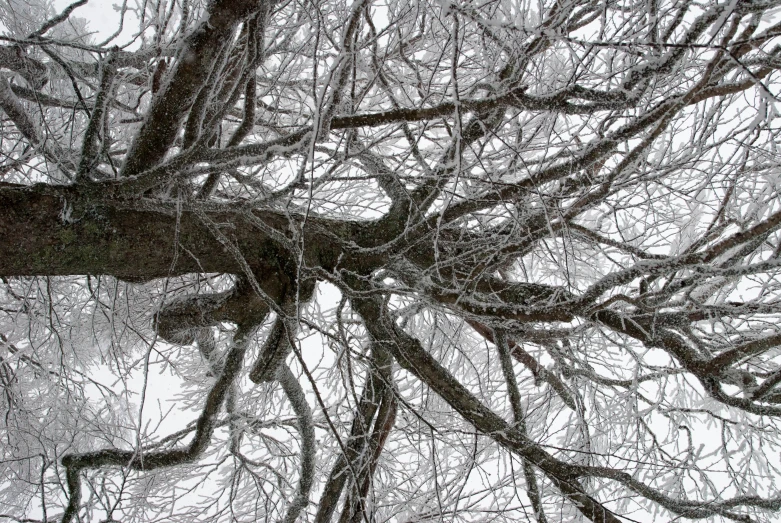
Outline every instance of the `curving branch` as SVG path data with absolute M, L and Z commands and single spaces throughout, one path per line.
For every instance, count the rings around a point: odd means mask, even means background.
M 29 85 L 33 89 L 38 90 L 44 87 L 49 81 L 49 71 L 46 65 L 38 60 L 29 57 L 20 46 L 0 46 L 0 67 L 11 70 L 20 75 Z
M 51 29 L 66 20 L 75 9 L 84 5 L 87 4 L 88 0 L 77 0 L 77 1 L 69 5 L 59 14 L 43 23 L 38 29 L 31 33 L 28 37 L 32 39 L 42 36 Z
M 313 418 L 303 389 L 295 375 L 291 372 L 288 366 L 283 363 L 276 371 L 275 377 L 280 383 L 295 413 L 301 441 L 300 462 L 301 460 L 299 483 L 294 499 L 290 502 L 281 523 L 294 523 L 309 503 L 309 494 L 314 484 L 315 474 L 316 445 Z
M 242 365 L 244 356 L 255 329 L 255 325 L 239 327 L 225 356 L 221 371 L 208 394 L 202 411 L 196 423 L 196 428 L 191 442 L 183 448 L 160 451 L 105 449 L 91 452 L 67 454 L 60 459 L 62 464 L 66 469 L 69 501 L 60 523 L 69 523 L 77 516 L 81 501 L 81 482 L 80 475 L 83 470 L 95 469 L 103 467 L 125 467 L 133 470 L 148 471 L 164 467 L 170 467 L 193 461 L 207 449 L 216 425 L 217 416 Z

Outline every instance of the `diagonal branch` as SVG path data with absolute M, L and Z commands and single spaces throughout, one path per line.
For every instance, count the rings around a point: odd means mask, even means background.
M 217 0 L 210 3 L 202 21 L 186 38 L 177 55 L 174 66 L 170 69 L 160 90 L 153 99 L 145 120 L 129 150 L 123 170 L 125 176 L 136 175 L 160 163 L 172 145 L 187 112 L 191 107 L 203 84 L 207 79 L 224 41 L 228 39 L 238 24 L 258 8 L 258 0 Z
M 43 36 L 47 32 L 54 27 L 66 20 L 75 9 L 84 5 L 87 4 L 88 0 L 78 0 L 68 6 L 58 15 L 48 20 L 38 29 L 27 37 L 31 39 Z
M 584 472 L 583 467 L 573 466 L 555 458 L 539 445 L 520 432 L 483 404 L 429 354 L 422 348 L 417 340 L 399 329 L 385 312 L 383 303 L 376 298 L 353 298 L 352 303 L 354 308 L 361 316 L 373 343 L 390 352 L 401 366 L 426 384 L 477 429 L 539 468 L 556 484 L 559 489 L 578 509 L 581 513 L 595 523 L 620 523 L 619 519 L 598 501 L 585 492 L 578 479 Z
M 68 159 L 59 149 L 56 143 L 52 144 L 42 137 L 42 131 L 30 116 L 13 91 L 7 79 L 0 77 L 0 107 L 13 122 L 24 138 L 34 147 L 40 150 L 46 159 L 62 167 L 64 173 L 75 168 Z
M 510 351 L 511 355 L 530 370 L 536 379 L 541 379 L 549 384 L 556 392 L 570 409 L 574 411 L 578 411 L 577 405 L 568 388 L 557 376 L 549 371 L 521 346 L 509 339 L 505 339 Z M 475 320 L 468 319 L 466 322 L 490 343 L 497 344 L 493 331 L 483 324 Z
M 504 333 L 500 331 L 495 331 L 494 338 L 500 357 L 500 362 L 508 390 L 515 425 L 522 434 L 527 435 L 525 415 L 521 401 L 521 397 L 514 371 L 512 367 L 511 350 L 507 339 Z M 528 461 L 523 460 L 523 470 L 527 485 L 527 489 L 538 523 L 547 523 L 541 500 L 540 491 L 533 467 Z

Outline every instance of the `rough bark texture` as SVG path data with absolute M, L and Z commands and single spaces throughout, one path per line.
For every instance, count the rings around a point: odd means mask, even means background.
M 70 406 L 82 384 L 94 385 L 75 345 L 113 346 L 97 360 L 112 371 L 157 363 L 158 343 L 178 350 L 185 370 L 201 357 L 205 383 L 198 419 L 180 431 L 151 442 L 141 433 L 86 444 L 73 426 L 22 455 L 11 447 L 0 463 L 25 463 L 44 457 L 40 481 L 26 478 L 43 510 L 66 489 L 61 523 L 100 518 L 87 491 L 121 506 L 131 489 L 96 484 L 102 472 L 123 469 L 122 481 L 139 481 L 133 474 L 197 463 L 228 435 L 226 460 L 232 467 L 226 512 L 233 518 L 350 523 L 401 518 L 410 503 L 420 519 L 486 519 L 481 491 L 521 502 L 490 517 L 518 519 L 522 510 L 544 523 L 557 517 L 616 523 L 636 510 L 620 500 L 637 498 L 640 508 L 670 518 L 724 518 L 743 522 L 781 508 L 781 499 L 755 470 L 773 470 L 775 457 L 751 450 L 779 444 L 773 421 L 781 415 L 780 292 L 781 220 L 777 182 L 777 127 L 767 103 L 778 87 L 781 50 L 772 2 L 654 3 L 630 10 L 611 2 L 543 2 L 532 10 L 513 2 L 470 3 L 356 2 L 276 3 L 263 0 L 213 0 L 201 5 L 160 2 L 137 39 L 156 43 L 134 52 L 49 36 L 83 1 L 0 49 L 0 109 L 4 115 L 0 191 L 0 329 L 0 384 L 5 395 L 4 441 L 27 438 L 37 408 L 22 408 L 38 380 L 50 378 L 54 398 Z M 93 286 L 92 276 L 145 285 L 164 297 L 146 317 L 150 351 L 140 360 L 113 348 L 123 329 L 140 333 L 132 318 L 115 318 L 121 292 Z M 430 443 L 432 456 L 451 445 L 458 472 L 433 459 L 422 479 L 407 470 Z M 723 449 L 699 450 L 691 427 L 722 426 Z M 512 469 L 520 459 L 522 471 L 477 490 L 472 468 Z M 85 334 L 81 309 L 103 313 L 113 335 Z M 317 282 L 327 282 L 342 295 L 337 310 L 319 310 Z M 709 486 L 712 461 L 731 471 L 725 489 L 694 488 L 685 477 Z M 315 371 L 301 341 L 315 332 L 325 345 Z M 284 390 L 272 406 L 291 419 L 259 420 L 278 381 Z M 253 459 L 250 440 L 289 470 L 288 475 Z M 72 281 L 83 308 L 48 283 Z M 296 446 L 262 432 L 292 426 Z M 388 499 L 400 492 L 411 497 L 389 508 Z M 34 277 L 45 277 L 46 292 L 35 292 Z M 179 373 L 178 360 L 160 358 Z

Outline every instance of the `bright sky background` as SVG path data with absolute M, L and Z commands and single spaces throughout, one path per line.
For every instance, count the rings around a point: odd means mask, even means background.
M 95 42 L 104 39 L 111 35 L 119 26 L 122 0 L 88 0 L 87 4 L 77 8 L 71 15 L 89 20 L 89 30 L 96 33 L 95 38 Z M 54 6 L 58 13 L 63 11 L 66 7 L 72 4 L 76 0 L 54 0 Z M 137 25 L 133 23 L 128 24 L 126 19 L 124 30 L 129 31 L 137 30 Z M 121 45 L 126 42 L 118 38 L 117 45 Z M 128 1 L 129 6 L 133 5 L 131 0 Z M 132 16 L 132 12 L 127 14 Z

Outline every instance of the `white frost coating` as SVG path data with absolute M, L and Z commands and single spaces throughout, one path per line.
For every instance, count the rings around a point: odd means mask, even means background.
M 730 0 L 729 4 L 725 5 L 722 9 L 722 13 L 716 21 L 716 22 L 712 24 L 709 30 L 708 34 L 711 40 L 715 39 L 720 30 L 724 28 L 730 15 L 734 12 L 739 0 Z
M 63 207 L 60 213 L 59 218 L 62 223 L 68 225 L 73 224 L 78 222 L 79 220 L 73 216 L 73 207 L 71 203 L 65 200 L 63 204 Z
M 126 473 L 129 454 L 83 471 L 84 503 L 73 497 L 72 521 L 297 521 L 323 515 L 316 523 L 428 519 L 543 523 L 543 506 L 557 522 L 588 520 L 592 501 L 556 488 L 582 485 L 606 520 L 770 520 L 781 505 L 777 495 L 781 408 L 781 271 L 778 102 L 780 64 L 775 60 L 777 3 L 767 0 L 694 0 L 492 2 L 323 0 L 315 3 L 239 0 L 158 0 L 140 25 L 117 37 L 123 62 L 103 114 L 96 112 L 95 67 L 113 44 L 91 44 L 74 16 L 40 41 L 25 37 L 45 20 L 31 12 L 52 0 L 0 1 L 0 19 L 27 24 L 6 34 L 54 73 L 44 89 L 22 82 L 6 42 L 2 74 L 16 95 L 2 98 L 0 190 L 0 338 L 0 428 L 0 492 L 0 507 L 14 520 L 51 521 L 68 495 L 58 458 L 108 446 L 153 450 L 184 448 L 198 422 L 193 416 L 210 396 L 207 423 L 217 427 L 210 444 L 161 472 Z M 297 295 L 302 314 L 287 314 L 308 329 L 299 337 L 318 410 L 283 376 L 286 392 L 240 379 L 215 393 L 230 332 L 253 314 L 244 300 L 217 306 L 204 296 L 227 288 L 210 275 L 242 272 L 239 293 L 264 310 Z M 130 177 L 117 176 L 143 121 L 174 126 L 191 113 L 189 131 L 205 138 L 189 148 L 174 135 L 162 158 Z M 362 415 L 357 393 L 373 367 L 372 348 L 395 351 L 401 369 L 382 375 L 403 405 L 397 424 L 378 423 L 385 396 L 368 399 L 375 416 Z M 224 58 L 210 65 L 187 53 L 187 42 L 214 34 L 238 9 L 200 17 L 213 6 L 250 6 L 268 7 L 265 22 L 243 19 L 218 43 Z M 509 420 L 508 390 L 494 346 L 497 329 L 505 333 L 526 427 L 525 436 Z M 66 187 L 53 166 L 92 145 L 94 172 Z M 207 117 L 187 104 L 194 84 L 169 80 L 200 63 Z M 308 306 L 299 284 L 311 278 L 340 288 L 333 304 L 318 292 Z M 166 59 L 168 85 L 150 92 L 150 73 Z M 130 405 L 142 378 L 149 386 L 143 411 Z M 528 470 L 537 475 L 540 501 L 535 507 Z M 309 427 L 318 422 L 315 467 Z M 145 279 L 128 286 L 110 275 Z M 177 335 L 195 346 L 161 342 Z M 170 103 L 184 111 L 150 113 Z M 118 508 L 105 515 L 95 499 Z M 523 469 L 508 447 L 532 464 Z

